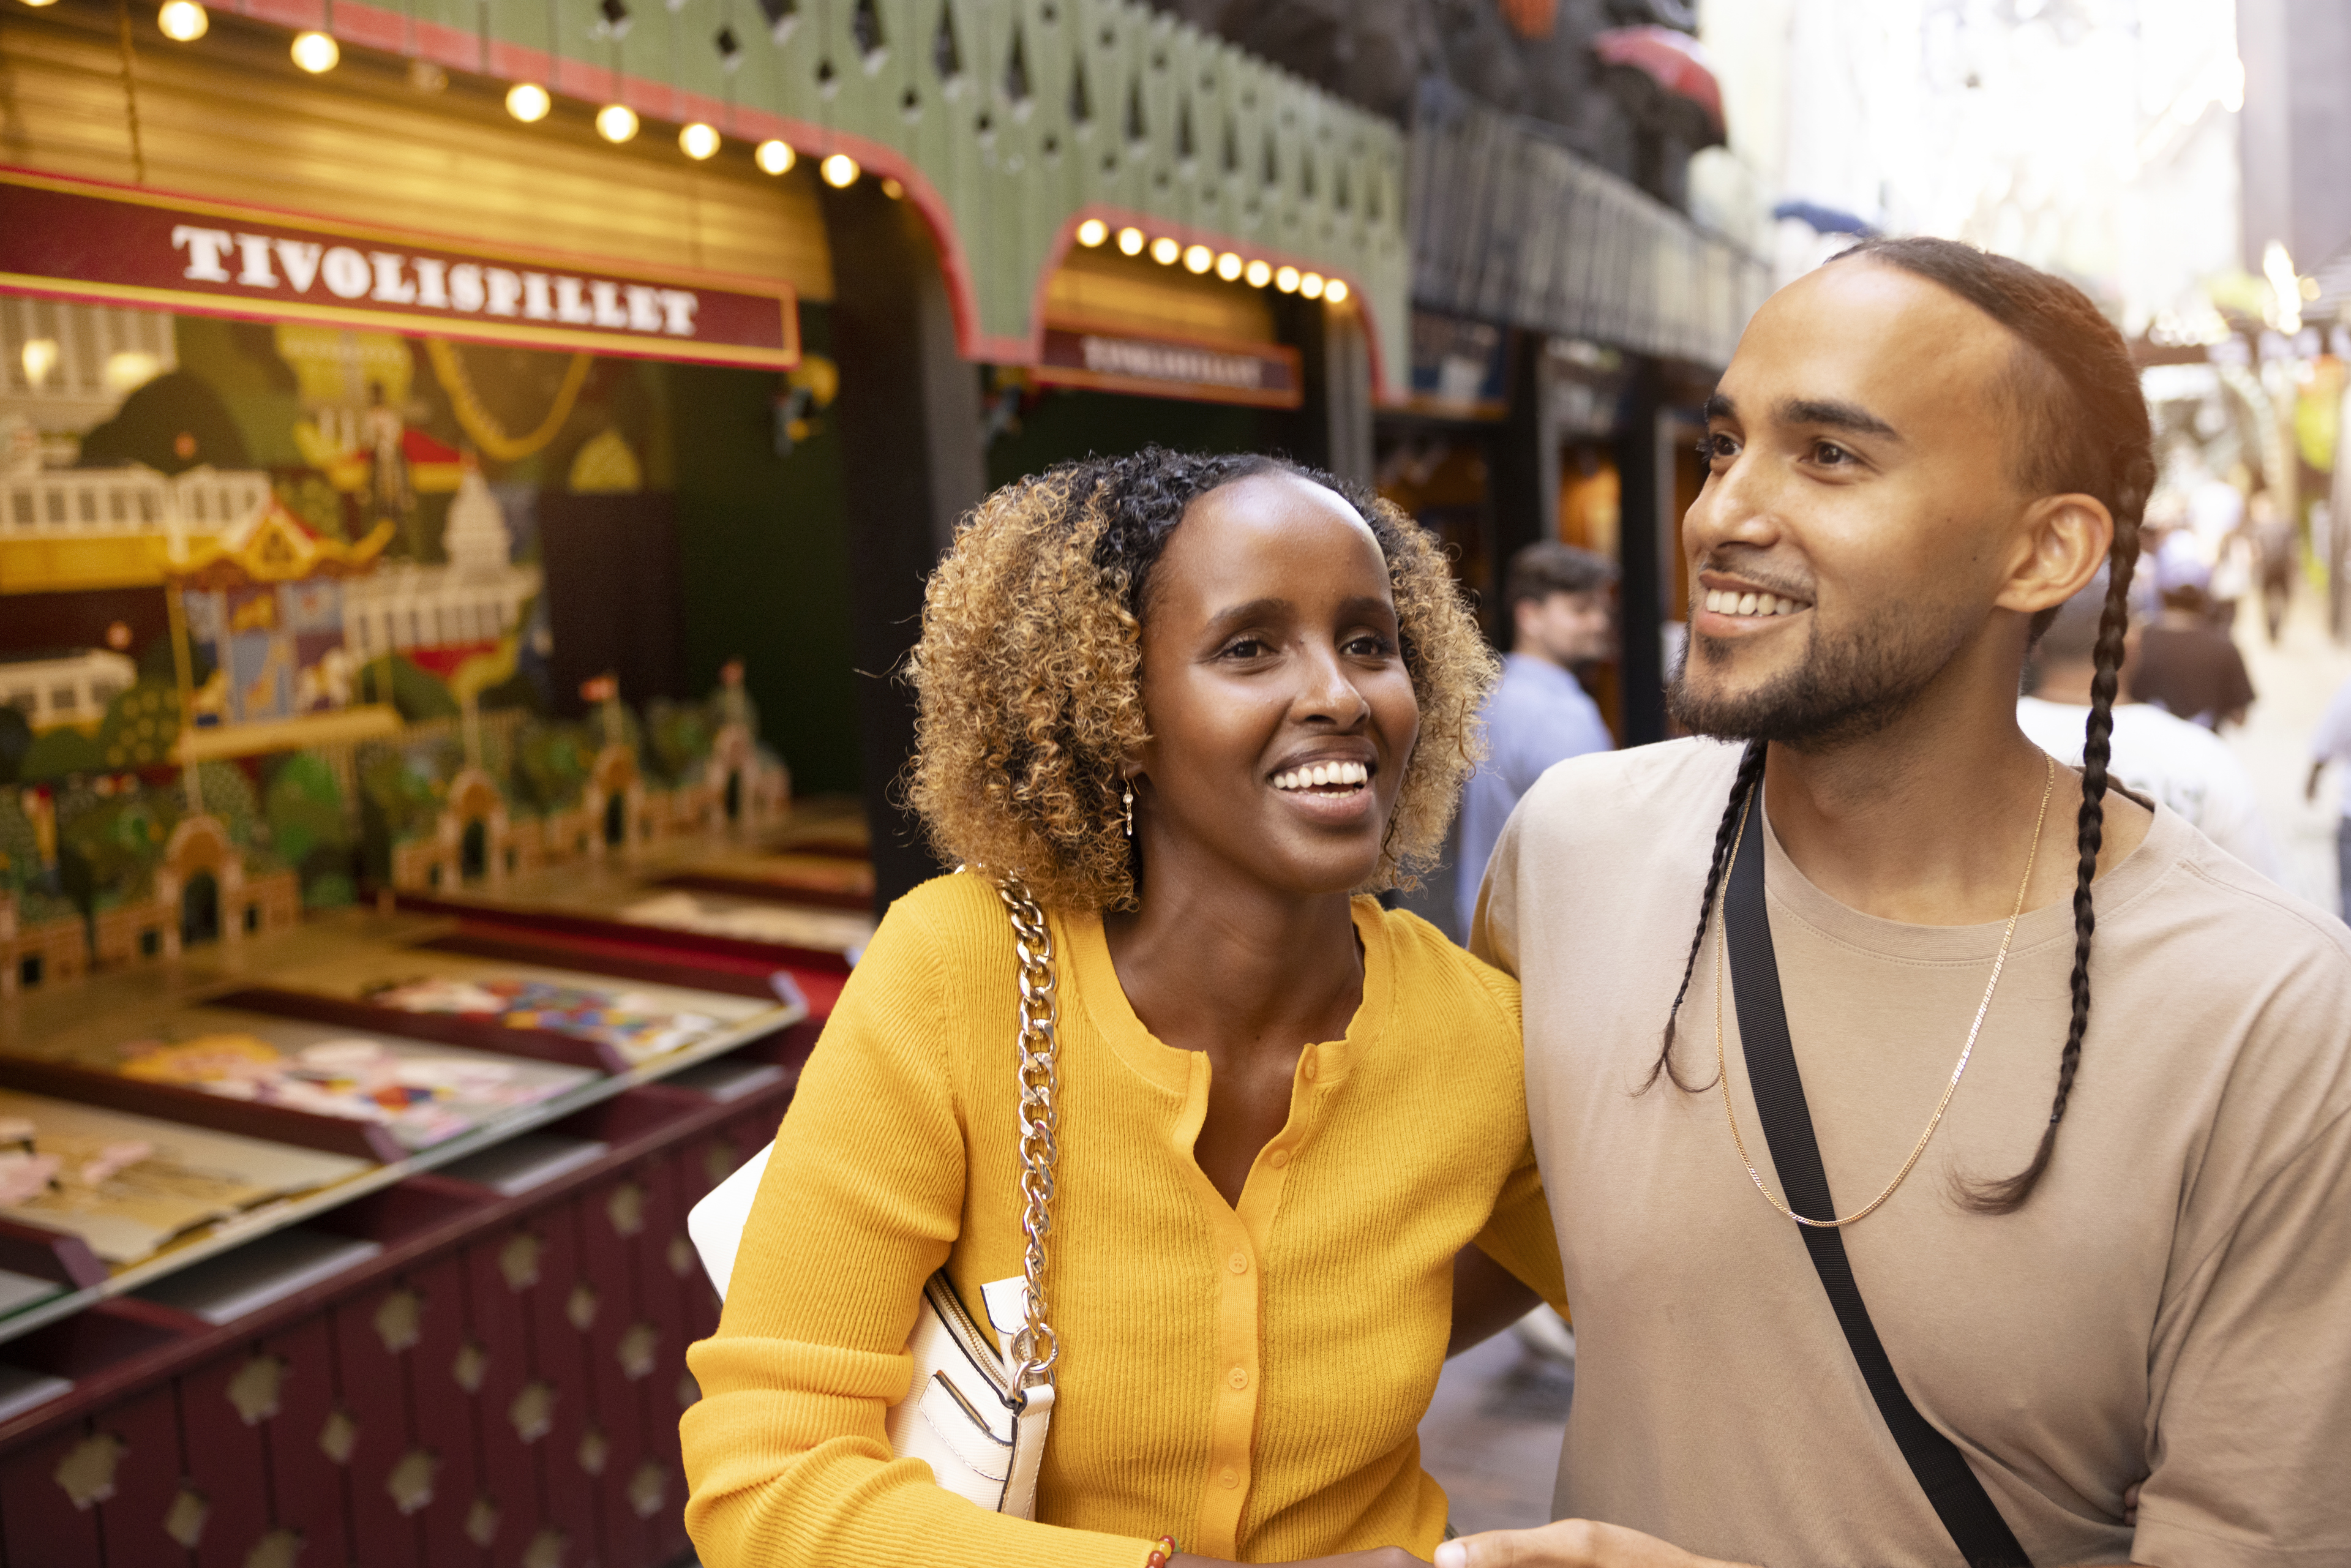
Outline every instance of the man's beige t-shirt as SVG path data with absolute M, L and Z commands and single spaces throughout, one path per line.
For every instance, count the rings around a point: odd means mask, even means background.
M 2068 1018 L 2074 927 L 2069 900 L 2024 915 L 1971 1063 L 1923 1161 L 1885 1207 L 1843 1233 L 1857 1281 L 1893 1364 L 1919 1411 L 1957 1443 L 2036 1564 L 2136 1562 L 2178 1568 L 2351 1563 L 2351 932 L 2282 892 L 2160 809 L 2144 844 L 2096 882 L 2091 1025 L 2051 1168 L 2020 1213 L 1988 1218 L 1952 1202 L 1954 1178 L 2004 1176 L 2026 1165 L 2047 1119 Z M 1472 946 L 1523 981 L 1530 1109 L 1579 1339 L 1578 1384 L 1559 1474 L 1555 1512 L 1636 1527 L 1703 1554 L 1789 1568 L 1960 1563 L 1868 1394 L 1795 1226 L 1765 1204 L 1735 1151 L 1715 1076 L 1714 920 L 1679 1022 L 1676 1059 L 1696 1094 L 1663 1080 L 1643 1091 L 1698 918 L 1707 863 L 1740 753 L 1727 744 L 1688 741 L 1569 760 L 1543 776 L 1509 823 L 1489 869 Z M 1835 1203 L 1846 1213 L 1876 1195 L 1908 1155 L 1949 1078 L 2001 942 L 2002 925 L 1922 928 L 1862 915 L 1812 886 L 1767 837 L 1767 900 L 1792 1040 Z M 1722 1008 L 1727 1073 L 1748 1149 L 1780 1192 L 1749 1086 L 1733 1005 Z M 2043 853 L 2071 853 L 2071 821 L 2053 821 Z M 2122 1522 L 2123 1491 L 2144 1478 L 2136 1531 Z

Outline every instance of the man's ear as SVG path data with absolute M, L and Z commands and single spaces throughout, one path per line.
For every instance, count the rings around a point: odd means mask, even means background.
M 2000 607 L 2030 614 L 2063 604 L 2089 583 L 2107 559 L 2116 527 L 2106 506 L 2095 497 L 2077 493 L 2041 498 L 2026 509 L 2009 575 L 1994 602 Z

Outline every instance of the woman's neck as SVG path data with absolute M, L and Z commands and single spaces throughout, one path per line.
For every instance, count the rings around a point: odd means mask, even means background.
M 1342 1037 L 1362 998 L 1363 967 L 1347 894 L 1289 896 L 1230 875 L 1188 876 L 1164 867 L 1147 880 L 1140 909 L 1104 913 L 1105 937 L 1122 988 L 1139 1019 L 1161 1040 L 1176 1048 L 1207 1051 L 1218 1070 L 1275 1051 L 1291 1059 L 1304 1043 Z

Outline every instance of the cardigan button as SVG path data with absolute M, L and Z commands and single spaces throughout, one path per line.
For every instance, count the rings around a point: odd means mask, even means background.
M 1317 1061 L 1313 1053 L 1310 1051 L 1303 1055 L 1301 1070 L 1302 1078 L 1308 1082 L 1313 1082 L 1317 1076 Z
M 1290 1151 L 1287 1148 L 1276 1148 L 1270 1152 L 1269 1158 L 1270 1164 L 1277 1169 L 1286 1166 L 1290 1157 Z
M 1228 1261 L 1229 1270 L 1236 1275 L 1245 1274 L 1249 1267 L 1249 1260 L 1245 1252 L 1236 1251 L 1231 1256 Z
M 1220 1485 L 1226 1489 L 1230 1490 L 1238 1487 L 1239 1480 L 1238 1473 L 1235 1469 L 1228 1467 L 1222 1470 L 1218 1478 Z
M 1228 1380 L 1235 1390 L 1242 1390 L 1247 1388 L 1249 1379 L 1248 1371 L 1245 1367 L 1237 1365 L 1228 1373 Z

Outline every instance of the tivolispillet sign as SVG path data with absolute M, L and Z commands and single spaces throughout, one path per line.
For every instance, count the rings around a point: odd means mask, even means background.
M 537 348 L 787 369 L 799 361 L 796 301 L 785 285 L 694 275 L 662 275 L 578 259 L 484 251 L 354 225 L 0 168 L 0 291 L 270 320 L 296 320 Z

